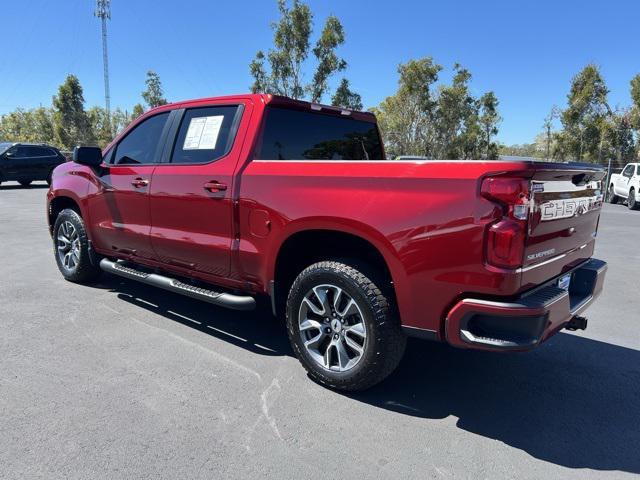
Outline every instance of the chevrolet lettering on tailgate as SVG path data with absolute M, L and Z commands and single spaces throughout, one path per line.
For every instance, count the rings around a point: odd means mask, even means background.
M 600 208 L 602 203 L 602 195 L 595 195 L 597 196 L 560 199 L 553 200 L 546 202 L 540 206 L 541 212 L 541 220 L 546 221 L 572 217 L 582 215 L 592 210 Z

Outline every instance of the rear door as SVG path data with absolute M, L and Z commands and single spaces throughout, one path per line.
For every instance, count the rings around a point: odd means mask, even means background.
M 31 160 L 34 172 L 32 179 L 35 180 L 46 180 L 48 177 L 51 170 L 57 163 L 57 154 L 50 148 L 43 146 L 30 146 L 29 149 L 31 153 Z
M 557 262 L 562 264 L 563 258 L 588 258 L 591 254 L 598 226 L 603 197 L 601 186 L 601 181 L 605 173 L 599 169 L 560 166 L 556 167 L 541 166 L 535 171 L 531 185 L 532 194 L 528 236 L 525 249 L 524 270 L 543 263 Z M 572 255 L 582 250 L 585 255 Z
M 216 276 L 228 276 L 230 269 L 230 257 L 233 238 L 233 182 L 243 142 L 238 133 L 246 131 L 246 126 L 251 113 L 251 103 L 238 101 L 233 103 L 209 105 L 178 110 L 167 147 L 166 160 L 155 169 L 151 184 L 150 202 L 151 220 L 151 242 L 154 250 L 162 262 L 172 266 Z
M 98 193 L 88 197 L 91 227 L 95 244 L 99 248 L 144 258 L 155 258 L 149 239 L 150 230 L 149 189 L 153 172 L 162 154 L 170 112 L 164 112 L 144 119 L 124 136 L 105 156 L 106 168 L 98 170 L 97 176 L 100 186 Z

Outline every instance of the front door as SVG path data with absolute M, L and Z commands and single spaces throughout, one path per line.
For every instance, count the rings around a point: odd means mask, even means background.
M 101 249 L 144 258 L 155 258 L 149 239 L 150 228 L 149 191 L 153 172 L 162 153 L 164 134 L 170 112 L 165 112 L 147 118 L 137 125 L 107 153 L 105 159 L 106 167 L 96 174 L 99 185 L 98 192 L 88 197 L 91 227 L 95 246 Z
M 16 145 L 7 151 L 5 155 L 5 168 L 7 179 L 14 180 L 30 180 L 35 178 L 37 172 L 36 165 L 31 154 L 31 147 L 26 145 Z
M 225 104 L 186 109 L 176 114 L 175 142 L 166 162 L 157 166 L 152 177 L 150 197 L 152 247 L 162 262 L 172 266 L 196 271 L 215 276 L 227 276 L 230 269 L 230 255 L 233 236 L 233 213 L 232 184 L 242 145 L 241 139 L 236 139 L 236 132 L 244 131 L 250 112 L 250 104 Z

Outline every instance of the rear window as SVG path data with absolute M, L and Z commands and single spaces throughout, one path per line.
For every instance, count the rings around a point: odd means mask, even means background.
M 269 106 L 261 142 L 256 153 L 256 159 L 273 160 L 383 160 L 381 141 L 375 123 L 367 122 L 347 117 L 341 117 L 319 113 L 301 111 Z

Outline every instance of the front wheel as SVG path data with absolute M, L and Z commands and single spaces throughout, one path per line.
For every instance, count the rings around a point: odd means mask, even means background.
M 610 204 L 617 204 L 619 199 L 617 195 L 614 192 L 614 188 L 613 184 L 611 184 L 609 190 L 609 197 L 608 199 Z
M 58 268 L 66 280 L 77 283 L 88 283 L 98 278 L 101 273 L 100 268 L 92 264 L 90 259 L 89 242 L 84 223 L 81 216 L 75 211 L 71 209 L 64 209 L 58 216 L 54 225 L 54 253 Z
M 634 188 L 631 188 L 629 192 L 628 201 L 627 199 L 628 208 L 631 210 L 638 210 L 640 207 L 640 202 L 637 201 L 636 197 L 636 193 Z
M 29 180 L 21 180 L 18 182 L 21 186 L 26 187 L 28 187 L 31 183 L 33 181 Z
M 376 279 L 377 283 L 352 265 L 336 261 L 325 261 L 311 265 L 299 274 L 292 286 L 288 296 L 286 320 L 289 337 L 296 356 L 313 379 L 328 387 L 345 391 L 358 391 L 366 389 L 382 381 L 397 367 L 403 355 L 406 343 L 390 293 L 383 293 L 382 284 Z

